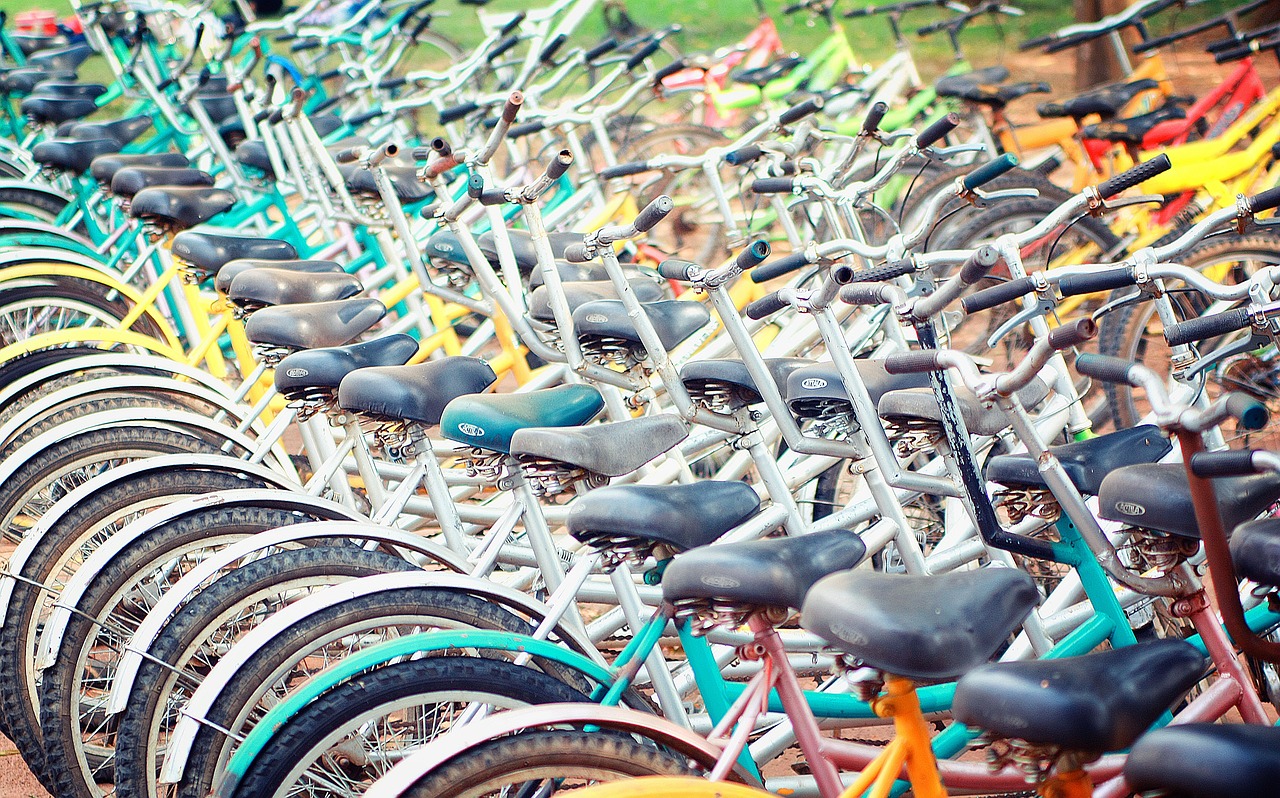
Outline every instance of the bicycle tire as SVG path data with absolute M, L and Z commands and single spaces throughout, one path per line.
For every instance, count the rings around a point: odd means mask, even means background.
M 167 624 L 154 640 L 138 672 L 125 709 L 119 718 L 116 752 L 116 790 L 122 795 L 157 796 L 157 774 L 165 739 L 179 710 L 218 657 L 218 652 L 235 643 L 230 626 L 240 617 L 265 618 L 279 607 L 298 598 L 299 591 L 337 584 L 353 578 L 416 569 L 412 563 L 389 553 L 353 547 L 317 546 L 277 551 L 226 573 L 200 590 Z
M 527 784 L 531 779 L 564 781 L 577 780 L 601 782 L 646 776 L 695 774 L 684 760 L 651 744 L 642 743 L 629 736 L 614 733 L 558 730 L 526 733 L 492 740 L 443 765 L 419 780 L 404 795 L 408 798 L 480 798 L 517 784 Z
M 63 798 L 97 796 L 97 784 L 112 781 L 114 720 L 104 717 L 97 728 L 85 728 L 80 714 L 108 695 L 120 648 L 136 630 L 149 604 L 184 573 L 184 564 L 193 565 L 203 552 L 217 550 L 258 532 L 317 519 L 292 511 L 249 506 L 206 508 L 153 528 L 105 566 L 83 594 L 65 631 L 54 664 L 44 672 L 40 690 L 40 728 L 45 756 L 45 770 L 52 781 L 50 792 Z M 91 674 L 92 694 L 87 696 L 86 674 Z
M 588 787 L 577 792 L 573 798 L 761 798 L 775 795 L 758 788 L 726 782 L 712 782 L 705 779 L 675 776 L 652 776 Z
M 62 588 L 82 561 L 114 531 L 150 508 L 188 496 L 243 487 L 268 487 L 255 478 L 204 470 L 180 470 L 163 473 L 150 473 L 112 484 L 69 509 L 38 541 L 19 573 L 23 581 L 15 581 L 5 621 L 0 627 L 0 705 L 12 708 L 0 713 L 7 727 L 9 712 L 29 711 L 32 724 L 38 722 L 38 695 L 32 666 L 35 660 L 38 634 Z M 5 697 L 10 689 L 17 695 Z
M 67 206 L 67 201 L 47 192 L 16 186 L 0 187 L 0 219 L 9 216 L 5 211 L 11 205 L 14 210 L 31 214 L 41 221 L 53 224 L 58 216 Z M 73 229 L 84 234 L 84 223 L 80 221 Z
M 185 432 L 171 429 L 134 427 L 92 429 L 63 439 L 39 452 L 20 465 L 0 487 L 0 528 L 8 539 L 19 541 L 34 522 L 86 474 L 109 467 L 111 463 L 127 462 L 144 457 L 167 454 L 190 453 L 219 454 L 218 444 Z
M 1103 316 L 1099 326 L 1099 349 L 1102 353 L 1142 363 L 1152 363 L 1153 356 L 1162 358 L 1168 347 L 1161 330 L 1148 326 L 1158 322 L 1152 302 L 1140 302 L 1121 306 Z M 1230 264 L 1237 260 L 1258 260 L 1271 263 L 1280 263 L 1280 237 L 1266 233 L 1224 236 L 1201 244 L 1182 257 L 1181 262 L 1190 268 L 1202 270 L 1216 264 Z M 1137 423 L 1142 415 L 1131 388 L 1108 383 L 1104 385 L 1116 428 L 1127 428 Z M 1199 316 L 1209 305 L 1209 301 L 1197 293 L 1176 295 L 1175 308 L 1184 319 Z M 1259 396 L 1276 412 L 1280 407 L 1280 396 Z M 1200 344 L 1200 351 L 1205 354 L 1217 346 L 1217 342 L 1211 341 Z M 1232 265 L 1235 276 L 1241 280 L 1247 276 L 1239 265 Z
M 181 798 L 205 798 L 238 743 L 216 729 L 227 729 L 240 736 L 246 734 L 275 701 L 276 697 L 327 665 L 329 646 L 344 640 L 355 641 L 360 648 L 391 637 L 425 628 L 463 628 L 496 630 L 528 635 L 534 629 L 528 622 L 500 606 L 475 595 L 434 588 L 418 587 L 369 594 L 340 603 L 308 617 L 268 644 L 232 677 L 206 715 L 209 722 L 201 725 L 193 743 L 181 782 L 170 792 Z
M 590 701 L 588 697 L 546 673 L 503 660 L 468 657 L 434 657 L 391 664 L 355 678 L 331 690 L 278 730 L 259 754 L 232 794 L 238 798 L 284 798 L 309 784 L 308 795 L 336 798 L 361 794 L 360 784 L 366 786 L 387 770 L 395 758 L 370 757 L 370 762 L 344 764 L 325 755 L 358 731 L 365 737 L 370 724 L 382 731 L 387 718 L 402 712 L 411 715 L 429 705 L 426 715 L 440 714 L 439 706 L 480 701 L 504 710 L 537 704 Z M 414 747 L 447 730 L 435 725 L 425 733 L 426 739 L 415 736 L 394 739 Z M 324 785 L 345 777 L 353 782 L 351 792 L 326 791 Z M 379 741 L 388 736 L 374 732 Z M 307 778 L 317 768 L 321 774 Z

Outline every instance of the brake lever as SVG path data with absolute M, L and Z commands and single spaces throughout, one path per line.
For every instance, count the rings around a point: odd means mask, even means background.
M 1100 199 L 1095 207 L 1090 207 L 1090 214 L 1097 216 L 1108 211 L 1112 211 L 1135 205 L 1150 204 L 1162 205 L 1166 200 L 1162 195 L 1146 194 L 1148 195 L 1137 195 L 1130 197 L 1119 197 L 1111 199 Z
M 1271 332 L 1260 332 L 1255 329 L 1254 333 L 1246 339 L 1242 339 L 1213 351 L 1201 357 L 1197 363 L 1186 370 L 1187 377 L 1193 377 L 1226 358 L 1272 345 L 1276 339 Z
M 954 155 L 972 152 L 983 152 L 987 150 L 986 145 L 980 142 L 969 142 L 942 148 L 934 147 L 933 152 L 934 156 L 942 161 Z
M 986 192 L 979 189 L 974 189 L 969 192 L 975 199 L 969 200 L 975 208 L 984 208 L 990 203 L 1008 199 L 1023 198 L 1035 198 L 1040 196 L 1037 188 L 1011 188 Z
M 1139 290 L 1121 296 L 1106 303 L 1091 314 L 1091 318 L 1096 322 L 1107 313 L 1125 305 L 1135 303 L 1144 297 L 1144 288 L 1149 285 L 1154 285 L 1150 280 L 1146 283 L 1136 286 Z
M 999 341 L 1011 332 L 1035 318 L 1047 315 L 1056 307 L 1056 302 L 1049 294 L 1048 286 L 1046 282 L 1043 288 L 1038 285 L 1036 290 L 1037 298 L 1036 304 L 1029 308 L 1025 308 L 1016 314 L 999 327 L 988 339 L 987 344 L 989 348 L 994 348 Z

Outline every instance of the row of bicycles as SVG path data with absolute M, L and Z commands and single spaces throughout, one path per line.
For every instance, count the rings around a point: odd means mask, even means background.
M 1013 5 L 916 0 L 873 6 L 811 0 L 778 10 L 831 28 L 810 54 L 787 54 L 768 7 L 745 40 L 710 54 L 681 54 L 678 28 L 642 29 L 620 4 L 579 0 L 499 14 L 474 1 L 311 3 L 266 20 L 251 5 L 79 3 L 83 33 L 67 38 L 0 33 L 0 527 L 12 550 L 0 575 L 0 728 L 52 796 L 268 796 L 820 796 L 1270 796 L 1280 791 L 1280 520 L 1280 441 L 1275 434 L 1280 266 L 1280 91 L 1262 77 L 1280 52 L 1280 30 L 1259 0 L 1209 16 L 1191 0 L 1140 0 L 1119 14 L 1023 43 L 1052 52 L 1110 42 L 1127 80 L 1009 113 L 1050 86 L 965 60 L 975 29 L 1022 15 Z M 1163 56 L 1205 44 L 1225 76 L 1201 98 L 1179 95 Z M 946 73 L 926 82 L 911 53 L 916 38 L 940 35 L 956 56 Z M 896 49 L 876 65 L 853 46 L 866 25 L 887 25 Z M 447 14 L 472 20 L 477 45 L 463 47 L 433 29 Z M 600 13 L 610 33 L 598 42 L 581 31 Z M 1199 21 L 1156 36 L 1183 9 Z

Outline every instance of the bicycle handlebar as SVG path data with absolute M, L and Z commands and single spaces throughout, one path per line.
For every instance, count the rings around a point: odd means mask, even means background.
M 1097 187 L 1098 195 L 1103 198 L 1109 198 L 1130 188 L 1138 185 L 1172 168 L 1172 164 L 1166 154 L 1162 153 L 1156 157 L 1108 179 Z
M 1010 153 L 1004 153 L 999 157 L 977 168 L 965 176 L 962 181 L 964 188 L 968 191 L 973 191 L 985 184 L 1005 174 L 1018 166 L 1018 158 Z
M 1166 341 L 1172 346 L 1183 345 L 1228 334 L 1251 325 L 1251 316 L 1247 308 L 1233 308 L 1221 313 L 1213 314 L 1169 325 L 1164 330 Z
M 925 130 L 919 133 L 916 138 L 916 147 L 922 150 L 932 145 L 946 136 L 959 126 L 961 119 L 958 114 L 949 113 L 928 126 Z

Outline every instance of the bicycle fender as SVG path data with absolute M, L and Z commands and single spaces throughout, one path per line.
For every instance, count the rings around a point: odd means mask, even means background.
M 303 512 L 332 520 L 369 521 L 357 513 L 335 502 L 304 494 L 278 490 L 238 489 L 188 497 L 140 517 L 112 536 L 87 559 L 65 586 L 59 600 L 40 637 L 35 666 L 39 672 L 54 665 L 64 635 L 75 609 L 99 572 L 117 556 L 143 536 L 158 527 L 188 514 L 214 506 L 247 506 L 266 507 Z
M 117 714 L 125 709 L 137 674 L 156 637 L 161 633 L 174 614 L 207 582 L 233 563 L 249 555 L 266 549 L 304 540 L 337 537 L 354 539 L 417 553 L 457 573 L 466 573 L 468 565 L 465 559 L 448 548 L 419 535 L 391 527 L 348 521 L 325 521 L 298 524 L 260 533 L 221 550 L 206 559 L 171 587 L 151 609 L 128 642 L 117 668 L 107 709 L 108 714 Z
M 39 542 L 52 526 L 79 503 L 100 490 L 120 481 L 140 474 L 152 472 L 162 473 L 176 467 L 223 471 L 236 474 L 247 474 L 285 490 L 301 488 L 276 472 L 260 464 L 250 463 L 227 456 L 203 454 L 175 454 L 137 460 L 111 469 L 78 486 L 49 510 L 27 533 L 10 558 L 3 571 L 3 576 L 19 576 Z M 5 623 L 16 582 L 14 578 L 0 578 L 0 625 Z
M 722 750 L 697 734 L 665 719 L 630 710 L 587 703 L 568 703 L 543 705 L 504 711 L 441 736 L 424 746 L 391 769 L 365 794 L 365 798 L 391 798 L 401 795 L 420 778 L 450 759 L 494 738 L 531 729 L 563 724 L 584 724 L 642 736 L 678 752 L 709 770 L 714 765 Z M 735 780 L 758 786 L 758 782 L 736 767 L 733 772 Z
M 535 657 L 554 661 L 576 670 L 598 684 L 610 683 L 612 676 L 609 670 L 554 643 L 508 632 L 479 630 L 475 631 L 427 632 L 387 641 L 347 656 L 329 668 L 313 676 L 274 707 L 256 724 L 229 760 L 223 779 L 214 789 L 212 796 L 229 796 L 274 733 L 311 702 L 355 676 L 388 663 L 417 655 L 463 648 L 530 654 Z
M 408 572 L 356 579 L 318 591 L 274 614 L 248 633 L 218 661 L 190 698 L 168 741 L 159 779 L 159 783 L 180 783 L 199 728 L 235 674 L 268 643 L 297 623 L 319 612 L 374 594 L 421 587 L 449 590 L 477 595 L 529 616 L 534 626 L 549 613 L 548 606 L 521 592 L 478 577 L 460 574 L 424 572 Z M 554 630 L 567 649 L 603 668 L 605 662 L 588 638 L 570 626 L 560 625 Z

